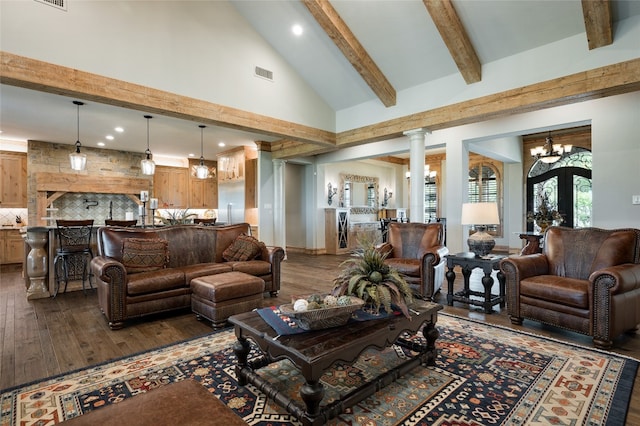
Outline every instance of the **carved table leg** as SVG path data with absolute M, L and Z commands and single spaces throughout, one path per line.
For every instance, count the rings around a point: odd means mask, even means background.
M 448 271 L 445 274 L 447 281 L 448 284 L 447 303 L 450 306 L 454 305 L 453 304 L 453 292 L 455 277 L 455 272 L 453 271 L 453 267 L 448 267 Z
M 484 288 L 484 303 L 483 301 L 484 312 L 488 314 L 493 312 L 491 300 L 491 290 L 494 283 L 494 280 L 491 275 L 491 272 L 486 272 L 482 279 L 482 284 Z
M 242 370 L 249 367 L 247 362 L 250 349 L 250 345 L 246 338 L 238 337 L 238 340 L 234 343 L 233 348 L 234 352 L 238 359 L 236 367 L 236 373 L 238 384 L 241 386 L 245 386 L 247 383 L 246 377 L 242 374 Z
M 312 419 L 318 416 L 320 412 L 319 407 L 324 395 L 324 388 L 320 381 L 311 381 L 307 380 L 300 390 L 300 395 L 306 406 L 305 416 Z
M 430 321 L 423 330 L 423 335 L 427 341 L 426 360 L 423 361 L 425 365 L 435 365 L 435 361 L 437 356 L 437 350 L 435 344 L 436 341 L 439 336 L 439 331 L 435 326 L 434 321 Z

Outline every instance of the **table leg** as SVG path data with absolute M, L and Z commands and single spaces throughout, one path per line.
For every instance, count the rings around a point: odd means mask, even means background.
M 324 395 L 324 388 L 319 380 L 313 381 L 307 380 L 300 390 L 300 395 L 306 406 L 306 411 L 305 416 L 308 418 L 316 418 L 320 412 L 319 407 Z
M 500 290 L 500 296 L 501 300 L 500 303 L 500 307 L 503 308 L 506 306 L 506 278 L 504 273 L 500 270 L 499 270 L 497 274 Z
M 437 350 L 435 344 L 436 341 L 439 336 L 439 332 L 435 325 L 433 321 L 430 321 L 423 329 L 423 335 L 427 341 L 426 360 L 424 358 L 422 362 L 426 365 L 435 365 L 435 361 L 437 356 Z
M 445 275 L 448 283 L 447 303 L 449 306 L 453 306 L 453 289 L 455 278 L 455 273 L 452 266 L 450 266 L 447 271 Z
M 494 281 L 491 275 L 491 272 L 486 272 L 482 279 L 482 283 L 484 288 L 484 302 L 483 304 L 485 313 L 492 313 L 493 311 L 491 301 L 491 291 Z
M 462 272 L 464 280 L 464 297 L 468 297 L 470 293 L 470 277 L 472 272 L 472 268 L 462 267 Z
M 248 357 L 250 350 L 250 345 L 246 338 L 238 337 L 238 340 L 234 343 L 233 348 L 234 352 L 237 356 L 237 360 L 236 371 L 237 381 L 240 386 L 245 386 L 247 383 L 246 377 L 241 372 L 244 368 L 248 368 Z

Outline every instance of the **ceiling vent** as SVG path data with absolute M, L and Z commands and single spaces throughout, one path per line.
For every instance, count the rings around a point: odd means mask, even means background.
M 273 81 L 273 72 L 263 68 L 256 66 L 255 69 L 255 76 L 260 77 L 270 81 Z
M 52 6 L 58 9 L 66 11 L 67 9 L 67 1 L 65 0 L 35 0 L 35 1 Z

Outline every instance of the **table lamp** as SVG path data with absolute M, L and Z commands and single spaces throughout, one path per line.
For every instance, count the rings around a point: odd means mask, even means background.
M 469 246 L 469 250 L 477 256 L 487 256 L 495 246 L 495 241 L 492 235 L 486 233 L 486 225 L 492 225 L 499 224 L 499 216 L 496 202 L 482 202 L 480 203 L 463 203 L 462 210 L 461 225 L 474 225 L 478 231 L 468 237 L 467 242 Z

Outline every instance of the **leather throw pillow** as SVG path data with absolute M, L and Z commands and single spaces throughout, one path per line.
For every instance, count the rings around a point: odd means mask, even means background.
M 128 273 L 133 273 L 153 271 L 165 268 L 169 261 L 168 241 L 161 239 L 129 238 L 123 240 L 123 249 L 122 262 Z
M 260 241 L 251 236 L 241 233 L 227 249 L 225 249 L 222 255 L 223 259 L 227 261 L 242 261 L 253 260 L 261 253 L 262 245 Z

